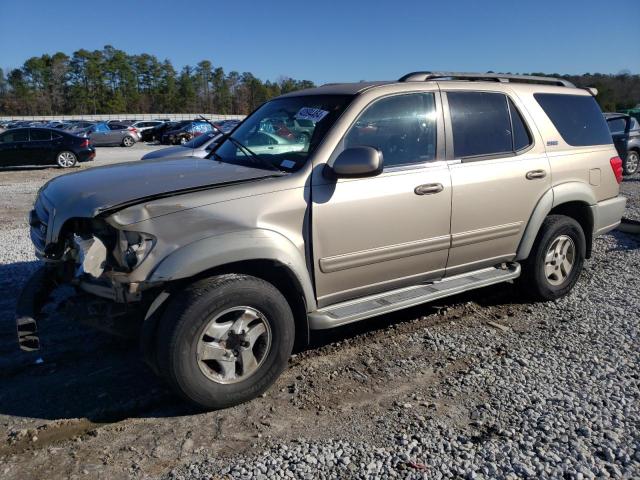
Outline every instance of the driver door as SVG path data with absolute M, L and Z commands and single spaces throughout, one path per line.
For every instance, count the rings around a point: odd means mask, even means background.
M 349 129 L 328 163 L 332 161 L 344 148 L 361 145 L 377 148 L 383 153 L 384 171 L 375 177 L 330 179 L 321 173 L 314 174 L 312 190 L 312 225 L 314 270 L 319 307 L 350 299 L 441 278 L 445 270 L 450 243 L 451 183 L 448 166 L 444 159 L 444 137 L 439 92 L 410 93 L 385 97 L 370 104 Z

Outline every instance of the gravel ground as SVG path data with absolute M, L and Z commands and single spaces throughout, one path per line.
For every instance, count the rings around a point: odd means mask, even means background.
M 0 477 L 7 480 L 33 478 L 151 478 L 180 479 L 245 478 L 640 478 L 639 330 L 640 304 L 634 292 L 640 291 L 640 239 L 617 231 L 598 239 L 578 285 L 570 295 L 553 303 L 529 304 L 509 284 L 495 286 L 316 335 L 310 348 L 293 356 L 288 370 L 262 398 L 219 412 L 198 413 L 171 395 L 140 361 L 135 345 L 119 342 L 90 329 L 69 322 L 53 311 L 42 327 L 43 350 L 35 354 L 18 354 L 12 312 L 20 283 L 36 267 L 23 221 L 39 185 L 60 171 L 45 169 L 26 172 L 0 172 L 0 245 L 0 365 Z M 640 182 L 629 178 L 621 189 L 631 199 L 626 215 L 639 220 Z M 124 160 L 121 152 L 143 153 L 135 150 L 100 149 L 97 164 Z

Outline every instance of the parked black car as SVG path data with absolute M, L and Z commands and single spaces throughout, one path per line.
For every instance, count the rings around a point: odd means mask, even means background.
M 640 164 L 640 125 L 637 119 L 628 115 L 619 113 L 605 113 L 605 117 L 614 141 L 617 150 L 620 157 L 623 161 L 624 175 L 632 175 L 638 172 Z
M 0 134 L 0 167 L 30 165 L 57 165 L 62 168 L 74 167 L 78 162 L 93 160 L 95 156 L 95 148 L 90 145 L 89 139 L 76 136 L 63 131 L 47 128 L 16 128 Z
M 179 128 L 178 125 L 185 125 L 189 123 L 189 121 L 170 121 L 162 124 L 156 127 L 146 130 L 141 133 L 141 141 L 150 141 L 161 140 L 163 135 L 167 132 L 176 128 Z

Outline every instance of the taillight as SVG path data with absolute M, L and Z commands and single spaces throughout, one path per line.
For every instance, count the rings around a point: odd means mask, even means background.
M 133 127 L 129 127 L 128 130 L 134 133 L 137 133 L 137 129 Z
M 87 148 L 89 145 L 89 140 L 87 139 L 85 139 L 81 142 L 80 147 L 83 148 Z
M 619 184 L 622 182 L 623 178 L 623 166 L 622 168 L 623 163 L 621 159 L 617 156 L 610 158 L 610 164 L 617 182 Z

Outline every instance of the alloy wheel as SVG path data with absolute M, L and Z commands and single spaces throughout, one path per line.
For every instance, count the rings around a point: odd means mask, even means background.
M 62 152 L 58 155 L 57 160 L 57 162 L 59 166 L 63 168 L 67 168 L 71 167 L 75 164 L 76 160 L 75 156 L 70 152 Z
M 265 316 L 253 307 L 239 306 L 224 311 L 214 316 L 206 325 L 199 336 L 197 348 L 197 363 L 202 373 L 209 379 L 217 383 L 226 384 L 236 383 L 245 380 L 257 371 L 266 358 L 271 347 L 272 337 L 271 329 Z
M 628 175 L 635 174 L 638 170 L 640 159 L 638 152 L 634 151 L 630 151 L 627 156 L 625 164 Z
M 576 249 L 573 241 L 568 235 L 560 235 L 552 242 L 546 254 L 544 269 L 547 280 L 552 286 L 559 286 L 568 278 L 573 268 L 576 258 Z

